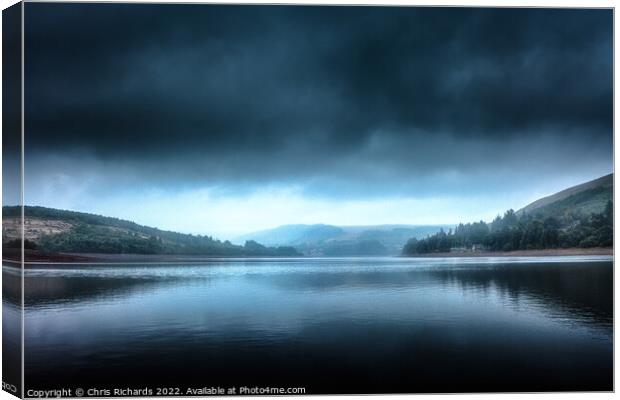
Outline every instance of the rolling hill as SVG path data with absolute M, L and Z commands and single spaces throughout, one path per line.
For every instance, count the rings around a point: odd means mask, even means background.
M 402 248 L 409 238 L 413 237 L 422 238 L 437 231 L 442 228 L 447 229 L 451 226 L 435 225 L 430 226 L 400 225 L 352 226 L 339 226 L 319 224 L 309 225 L 298 224 L 296 225 L 285 225 L 272 229 L 260 231 L 244 235 L 232 240 L 236 243 L 242 243 L 247 240 L 254 240 L 271 246 L 292 246 L 305 255 L 318 256 L 379 256 L 400 254 Z
M 449 236 L 442 232 L 454 227 L 441 225 L 424 226 L 406 225 L 338 226 L 321 224 L 307 225 L 286 225 L 241 236 L 231 241 L 221 241 L 208 236 L 184 234 L 141 225 L 126 220 L 85 213 L 31 206 L 25 206 L 25 247 L 31 251 L 82 254 L 92 253 L 113 254 L 231 256 L 293 256 L 302 254 L 309 256 L 380 256 L 401 254 L 404 245 L 409 242 L 420 248 L 429 243 L 432 250 L 435 244 L 445 250 L 447 245 L 468 248 L 480 244 L 492 249 L 543 248 L 547 246 L 576 247 L 608 246 L 613 233 L 609 223 L 612 217 L 609 205 L 613 200 L 613 173 L 540 199 L 524 207 L 515 213 L 510 210 L 503 217 L 488 224 L 482 222 L 458 226 Z M 13 250 L 21 245 L 18 239 L 21 231 L 20 219 L 21 209 L 16 207 L 3 207 L 3 248 Z
M 529 214 L 538 214 L 547 216 L 560 217 L 569 214 L 577 216 L 586 216 L 590 214 L 603 212 L 606 206 L 607 202 L 613 200 L 613 174 L 609 174 L 597 179 L 578 185 L 569 188 L 549 196 L 539 199 L 524 207 L 516 212 L 517 216 Z
M 120 254 L 162 254 L 220 256 L 294 256 L 300 254 L 291 247 L 266 247 L 254 241 L 248 241 L 243 245 L 236 245 L 226 241 L 222 242 L 209 236 L 182 234 L 141 225 L 125 220 L 91 214 L 42 207 L 24 206 L 25 248 L 48 252 Z M 21 207 L 6 205 L 3 209 L 3 248 L 19 247 Z
M 339 227 L 330 225 L 320 224 L 307 225 L 303 224 L 294 224 L 290 225 L 284 225 L 271 229 L 255 232 L 237 237 L 232 240 L 235 243 L 242 243 L 248 240 L 254 240 L 269 246 L 285 244 L 292 246 L 300 245 L 308 243 L 316 243 L 332 239 L 344 234 L 344 230 Z

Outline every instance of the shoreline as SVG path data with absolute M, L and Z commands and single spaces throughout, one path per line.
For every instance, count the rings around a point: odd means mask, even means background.
M 28 265 L 63 264 L 156 264 L 181 263 L 197 263 L 212 260 L 222 260 L 248 258 L 244 256 L 214 255 L 186 255 L 176 254 L 172 255 L 160 254 L 118 254 L 96 253 L 73 253 L 51 252 L 43 252 L 35 250 L 26 250 L 24 253 L 24 264 Z M 8 263 L 17 264 L 21 263 L 19 252 L 9 251 L 3 249 L 3 262 Z M 250 258 L 263 259 L 308 258 L 301 256 L 254 256 Z
M 31 267 L 44 265 L 81 264 L 139 264 L 201 263 L 206 261 L 234 259 L 246 257 L 182 255 L 149 255 L 127 254 L 90 254 L 60 253 L 48 253 L 33 251 L 26 251 L 25 264 Z M 495 257 L 549 257 L 572 256 L 614 256 L 614 248 L 568 248 L 564 249 L 522 250 L 503 252 L 499 251 L 451 252 L 387 256 L 397 258 L 472 258 Z M 258 259 L 312 259 L 316 257 L 299 256 L 301 257 L 252 257 Z M 9 264 L 17 264 L 21 261 L 10 256 L 16 256 L 9 253 L 8 259 L 3 253 L 3 262 Z
M 530 250 L 498 251 L 487 251 L 453 252 L 432 253 L 408 255 L 401 256 L 405 258 L 447 258 L 470 257 L 520 257 L 551 256 L 577 256 L 600 255 L 614 255 L 614 248 L 567 248 L 565 249 L 552 249 Z

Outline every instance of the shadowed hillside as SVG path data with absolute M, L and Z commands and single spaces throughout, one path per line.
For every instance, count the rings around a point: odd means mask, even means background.
M 517 211 L 516 214 L 520 216 L 527 214 L 537 214 L 549 216 L 560 217 L 569 213 L 578 216 L 583 216 L 595 213 L 600 213 L 604 211 L 608 201 L 613 201 L 613 173 L 600 178 L 578 185 L 569 188 L 549 196 L 540 199 L 532 203 Z
M 140 225 L 130 221 L 91 214 L 41 207 L 26 206 L 24 209 L 25 249 L 49 252 L 122 254 L 172 254 L 222 256 L 293 256 L 299 254 L 291 247 L 266 247 L 254 241 L 247 241 L 243 246 L 221 241 L 208 236 L 177 233 Z M 14 206 L 3 207 L 3 249 L 20 248 L 20 207 Z

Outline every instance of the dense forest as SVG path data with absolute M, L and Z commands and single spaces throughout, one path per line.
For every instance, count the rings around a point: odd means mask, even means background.
M 121 254 L 168 254 L 230 256 L 296 256 L 300 254 L 292 247 L 266 247 L 254 241 L 246 241 L 244 246 L 235 245 L 227 241 L 220 241 L 206 235 L 193 235 L 161 230 L 137 224 L 130 221 L 84 213 L 47 208 L 25 206 L 26 230 L 30 221 L 36 220 L 51 221 L 61 221 L 68 224 L 71 228 L 60 233 L 38 235 L 35 239 L 24 240 L 25 249 L 53 252 Z M 3 218 L 19 217 L 21 212 L 20 207 L 3 207 Z M 20 240 L 6 236 L 3 230 L 3 248 L 21 247 Z
M 437 233 L 421 240 L 413 238 L 406 243 L 403 250 L 403 255 L 422 254 L 439 252 L 480 250 L 503 251 L 579 247 L 583 248 L 598 247 L 611 247 L 613 243 L 613 202 L 608 201 L 603 212 L 599 213 L 592 213 L 588 215 L 568 213 L 558 216 L 541 213 L 517 215 L 513 210 L 509 210 L 502 216 L 498 216 L 490 223 L 480 222 L 460 224 L 447 232 L 441 230 Z

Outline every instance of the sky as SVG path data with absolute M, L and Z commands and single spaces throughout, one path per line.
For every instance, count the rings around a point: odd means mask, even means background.
M 162 229 L 213 235 L 223 239 L 288 223 L 321 223 L 343 225 L 401 224 L 446 224 L 490 219 L 509 208 L 519 208 L 540 197 L 613 171 L 612 11 L 580 9 L 514 9 L 382 7 L 340 7 L 27 3 L 25 18 L 25 203 L 115 216 Z

